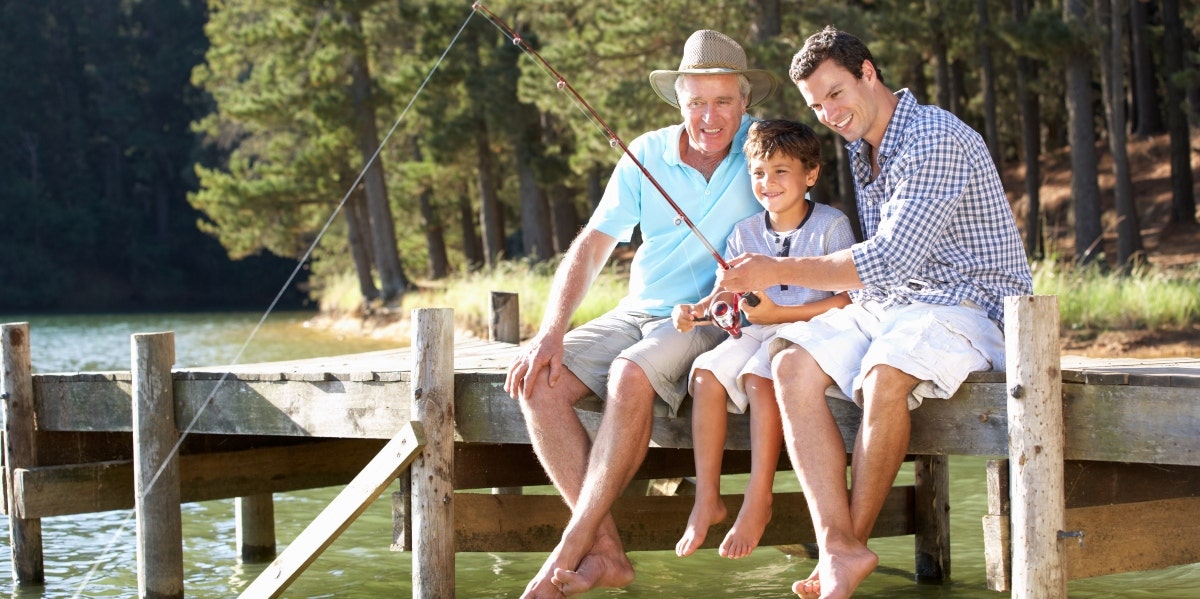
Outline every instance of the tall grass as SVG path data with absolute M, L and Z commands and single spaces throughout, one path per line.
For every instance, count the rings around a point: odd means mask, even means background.
M 405 310 L 422 307 L 453 307 L 458 328 L 465 328 L 485 337 L 488 324 L 488 300 L 491 291 L 518 293 L 522 339 L 534 335 L 541 322 L 552 285 L 554 272 L 558 262 L 535 264 L 517 261 L 502 262 L 494 269 L 464 274 L 445 281 L 437 281 L 422 286 L 420 290 L 404 296 L 401 307 Z M 610 266 L 597 277 L 583 302 L 573 315 L 572 326 L 576 326 L 600 316 L 615 306 L 628 290 L 628 274 Z
M 1104 271 L 1095 267 L 1078 267 L 1049 260 L 1033 264 L 1035 294 L 1058 296 L 1061 326 L 1065 328 L 1100 331 L 1141 329 L 1184 328 L 1200 321 L 1200 265 L 1186 270 L 1169 270 L 1148 266 L 1139 268 L 1126 275 Z
M 1146 266 L 1126 275 L 1048 260 L 1033 264 L 1035 294 L 1058 296 L 1061 326 L 1065 329 L 1094 331 L 1175 328 L 1184 328 L 1200 322 L 1200 264 L 1188 270 L 1167 270 Z M 454 308 L 458 327 L 486 337 L 488 321 L 488 300 L 491 290 L 518 293 L 522 339 L 532 336 L 540 324 L 551 289 L 556 262 L 537 264 L 512 261 L 502 263 L 494 269 L 459 275 L 449 279 L 422 284 L 420 290 L 405 294 L 398 310 L 405 314 L 411 309 L 425 307 L 449 307 Z M 613 307 L 627 293 L 627 274 L 611 265 L 598 277 L 571 322 L 576 326 L 597 317 Z M 347 275 L 326 280 L 320 289 L 318 300 L 323 311 L 344 314 L 361 314 L 362 306 L 355 276 Z

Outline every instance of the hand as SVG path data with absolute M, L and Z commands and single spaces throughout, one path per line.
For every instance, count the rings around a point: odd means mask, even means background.
M 717 269 L 717 285 L 730 291 L 741 292 L 764 289 L 776 284 L 778 277 L 775 273 L 777 265 L 775 259 L 761 254 L 742 254 L 728 261 L 730 269 Z
M 540 375 L 543 369 L 547 369 L 548 386 L 553 387 L 562 375 L 564 351 L 562 335 L 538 334 L 522 349 L 509 368 L 504 385 L 505 391 L 514 398 L 522 398 L 532 388 L 535 377 Z
M 774 302 L 763 292 L 755 292 L 755 296 L 759 298 L 757 305 L 751 306 L 749 301 L 740 301 L 740 309 L 745 315 L 748 321 L 754 324 L 774 324 L 776 321 L 773 312 L 779 306 Z
M 711 320 L 699 320 L 705 317 L 706 307 L 704 304 L 681 304 L 674 307 L 672 314 L 672 321 L 675 328 L 682 333 L 686 333 L 693 329 L 695 325 L 707 325 L 711 324 Z

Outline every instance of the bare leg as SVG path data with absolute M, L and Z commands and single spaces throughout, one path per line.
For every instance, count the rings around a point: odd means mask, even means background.
M 587 433 L 573 409 L 574 403 L 592 392 L 569 371 L 564 369 L 562 377 L 553 388 L 547 386 L 545 376 L 537 379 L 534 387 L 522 401 L 521 406 L 534 450 L 552 482 L 568 505 L 574 510 L 586 472 L 588 456 L 591 444 Z M 527 587 L 524 597 L 562 597 L 561 591 L 551 583 L 553 570 L 548 562 Z M 616 535 L 615 524 L 610 517 L 603 526 L 614 539 Z
M 907 450 L 911 429 L 911 419 L 907 404 L 908 393 L 919 383 L 918 379 L 891 366 L 880 365 L 873 368 L 863 380 L 864 414 L 856 440 L 851 467 L 851 480 L 850 503 L 855 537 L 865 544 L 894 482 Z
M 527 590 L 526 597 L 555 596 L 529 592 L 538 589 L 549 591 L 561 589 L 562 594 L 569 596 L 580 594 L 596 587 L 620 587 L 631 583 L 635 574 L 625 554 L 610 513 L 611 508 L 642 462 L 647 450 L 652 426 L 654 391 L 642 369 L 628 360 L 618 359 L 613 363 L 608 392 L 608 403 L 586 462 L 586 473 L 561 541 L 548 558 L 545 566 Z
M 744 382 L 749 399 L 751 422 L 751 474 L 746 488 L 742 507 L 734 524 L 721 544 L 720 555 L 733 559 L 738 559 L 749 555 L 756 548 L 771 517 L 774 478 L 782 445 L 782 432 L 779 408 L 775 401 L 773 381 L 754 375 L 747 375 Z
M 726 507 L 720 497 L 720 474 L 727 429 L 726 389 L 709 370 L 699 369 L 694 373 L 692 427 L 696 474 L 696 492 L 694 504 L 683 535 L 676 545 L 676 554 L 681 557 L 690 555 L 702 545 L 710 526 L 724 520 L 727 515 Z
M 879 558 L 855 537 L 846 482 L 845 444 L 826 402 L 824 391 L 831 381 L 808 352 L 794 345 L 776 355 L 773 366 L 786 446 L 805 494 L 821 553 L 815 575 L 795 583 L 792 588 L 799 596 L 846 599 L 877 565 Z

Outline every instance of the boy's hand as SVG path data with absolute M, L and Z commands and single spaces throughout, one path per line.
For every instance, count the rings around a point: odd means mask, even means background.
M 703 325 L 712 324 L 707 320 L 702 320 L 705 316 L 706 307 L 702 304 L 681 304 L 674 307 L 672 314 L 672 321 L 675 328 L 679 331 L 684 333 L 688 332 L 698 324 Z
M 778 306 L 765 293 L 757 292 L 755 294 L 759 300 L 756 305 L 751 305 L 751 302 L 745 301 L 740 302 L 740 308 L 750 323 L 755 324 L 774 324 L 776 321 L 774 316 L 774 312 Z

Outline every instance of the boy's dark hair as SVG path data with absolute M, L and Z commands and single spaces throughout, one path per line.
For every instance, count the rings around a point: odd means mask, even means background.
M 748 132 L 743 148 L 748 161 L 753 159 L 764 160 L 778 154 L 798 160 L 808 169 L 818 168 L 821 163 L 821 144 L 815 132 L 808 126 L 800 122 L 782 119 L 758 121 L 752 124 Z
M 874 68 L 880 82 L 884 82 L 883 75 L 866 44 L 853 35 L 839 30 L 828 24 L 824 29 L 809 37 L 802 48 L 794 55 L 789 71 L 789 76 L 794 84 L 806 79 L 826 60 L 833 59 L 835 63 L 849 71 L 857 80 L 862 78 L 862 65 L 864 61 L 870 61 Z

